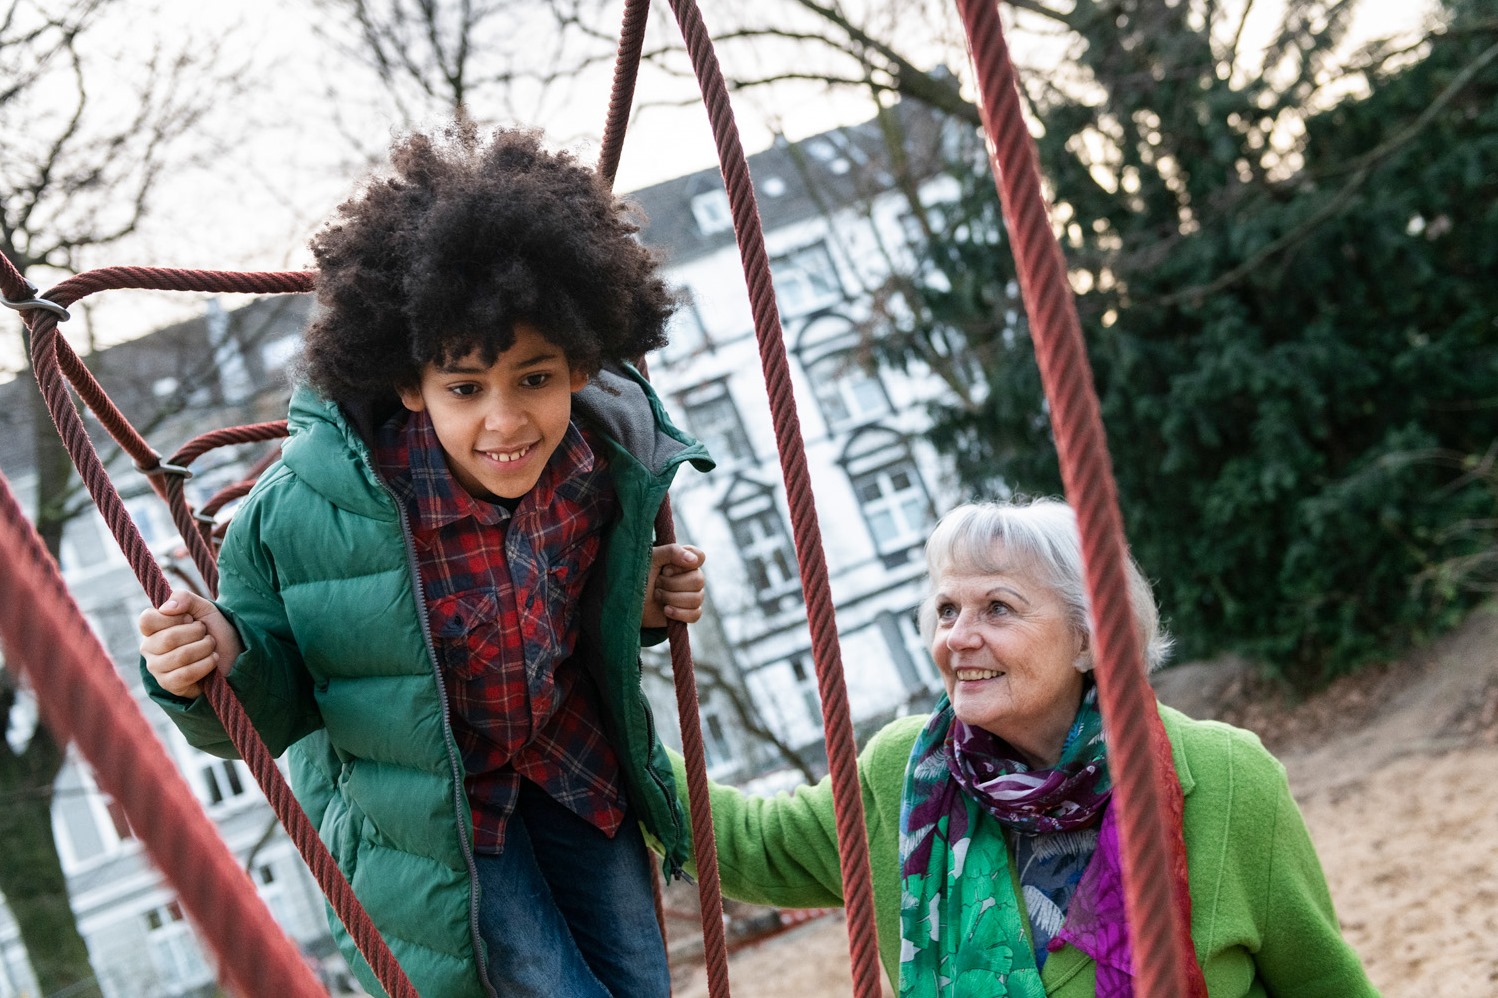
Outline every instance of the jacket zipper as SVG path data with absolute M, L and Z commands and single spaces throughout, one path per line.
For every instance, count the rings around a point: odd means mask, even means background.
M 479 919 L 479 884 L 475 858 L 467 830 L 470 812 L 466 795 L 462 764 L 457 749 L 451 726 L 450 708 L 430 629 L 429 613 L 424 596 L 407 512 L 387 485 L 376 474 L 375 479 L 391 499 L 398 514 L 407 561 L 415 593 L 420 627 L 439 694 L 442 712 L 442 728 L 454 786 L 455 824 L 470 879 L 470 929 L 479 978 L 487 996 L 496 996 L 496 991 L 488 978 Z

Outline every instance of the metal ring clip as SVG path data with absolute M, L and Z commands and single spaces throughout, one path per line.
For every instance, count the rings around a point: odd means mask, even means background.
M 61 305 L 40 296 L 37 288 L 26 281 L 25 290 L 30 297 L 22 300 L 9 300 L 0 293 L 0 304 L 17 311 L 38 310 L 50 312 L 57 316 L 59 322 L 68 320 L 71 316 L 67 309 Z
M 179 475 L 184 482 L 194 477 L 194 472 L 185 466 L 177 465 L 158 460 L 155 467 L 147 467 L 138 462 L 134 466 L 137 471 L 148 476 L 160 474 L 165 475 Z

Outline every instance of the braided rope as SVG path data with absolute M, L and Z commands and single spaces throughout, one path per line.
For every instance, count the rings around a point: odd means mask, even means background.
M 7 663 L 25 673 L 35 693 L 43 719 L 60 742 L 73 742 L 92 766 L 102 788 L 121 804 L 135 833 L 214 949 L 226 983 L 234 993 L 314 998 L 328 994 L 258 897 L 255 887 L 228 849 L 136 705 L 135 700 L 65 588 L 59 572 L 16 501 L 4 477 L 0 475 L 0 559 L 7 567 L 0 577 L 0 637 Z
M 615 180 L 634 94 L 650 5 L 649 0 L 625 0 L 625 8 L 616 58 L 614 75 L 598 167 L 599 175 L 611 186 Z
M 978 74 L 982 119 L 991 142 L 990 159 L 1003 206 L 1046 395 L 1067 497 L 1076 509 L 1096 630 L 1096 669 L 1103 717 L 1108 720 L 1109 751 L 1115 784 L 1128 919 L 1133 941 L 1136 993 L 1151 996 L 1183 996 L 1189 994 L 1185 960 L 1194 958 L 1187 926 L 1179 925 L 1165 843 L 1181 829 L 1171 827 L 1154 776 L 1161 762 L 1152 749 L 1153 727 L 1159 724 L 1128 602 L 1123 528 L 1097 398 L 1061 250 L 1051 228 L 1041 189 L 1033 142 L 1021 112 L 1015 72 L 993 0 L 957 0 Z
M 413 998 L 417 994 L 299 805 L 228 683 L 215 672 L 203 682 L 204 691 L 235 747 L 363 955 L 389 994 Z M 56 315 L 36 311 L 31 317 L 33 371 L 53 420 L 81 478 L 153 604 L 159 607 L 170 594 L 171 588 L 126 510 L 93 446 L 64 381 L 63 373 L 83 366 L 58 332 Z M 94 291 L 126 286 L 175 290 L 257 292 L 305 290 L 311 286 L 311 274 L 237 274 L 209 271 L 182 271 L 147 268 L 108 268 L 78 275 L 49 292 L 50 301 L 69 304 Z M 96 415 L 140 465 L 160 457 L 143 442 L 89 374 L 79 389 L 81 397 L 97 401 Z M 205 543 L 195 523 L 183 535 L 191 550 Z M 165 489 L 181 488 L 181 477 L 175 476 Z
M 667 630 L 688 789 L 688 806 L 692 828 L 693 854 L 696 860 L 699 911 L 708 994 L 714 998 L 729 996 L 728 955 L 713 817 L 710 806 L 704 741 L 701 730 L 700 703 L 687 628 L 678 621 L 668 621 Z M 613 84 L 598 169 L 607 184 L 614 182 L 631 107 L 649 8 L 649 0 L 626 0 Z M 668 495 L 658 511 L 654 526 L 657 544 L 672 544 L 677 539 Z M 667 938 L 664 903 L 658 879 L 654 879 L 657 917 L 663 940 Z M 638 367 L 648 379 L 648 369 L 642 357 Z
M 875 998 L 881 991 L 867 842 L 854 739 L 825 559 L 759 215 L 746 161 L 729 104 L 727 89 L 710 39 L 694 0 L 672 0 L 672 6 L 687 45 L 712 125 L 746 279 L 784 480 L 806 605 L 826 735 L 850 945 L 854 994 Z

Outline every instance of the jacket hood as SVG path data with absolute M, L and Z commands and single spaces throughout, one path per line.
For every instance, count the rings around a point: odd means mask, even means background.
M 611 438 L 638 461 L 653 476 L 661 475 L 674 465 L 689 460 L 698 471 L 707 472 L 715 466 L 703 445 L 680 431 L 672 424 L 656 394 L 639 372 L 630 365 L 607 366 L 595 374 L 573 398 L 574 413 Z
M 289 439 L 283 447 L 282 462 L 305 484 L 335 506 L 356 514 L 380 520 L 397 520 L 398 514 L 394 500 L 376 473 L 371 447 L 349 416 L 335 403 L 323 398 L 306 386 L 299 386 L 292 395 L 288 417 Z M 375 421 L 371 418 L 360 421 L 368 425 L 370 437 Z

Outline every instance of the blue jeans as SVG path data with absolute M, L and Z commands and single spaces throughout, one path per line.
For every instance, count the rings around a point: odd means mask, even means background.
M 523 781 L 519 802 L 506 827 L 503 852 L 476 856 L 480 888 L 479 925 L 488 950 L 487 973 L 499 997 L 532 996 L 539 998 L 666 998 L 670 987 L 665 950 L 655 911 L 650 857 L 635 819 L 629 814 L 613 839 L 555 801 L 530 781 Z

